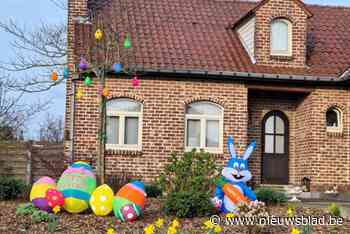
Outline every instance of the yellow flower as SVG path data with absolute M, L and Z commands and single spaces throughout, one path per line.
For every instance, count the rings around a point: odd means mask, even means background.
M 175 228 L 175 229 L 180 226 L 180 224 L 177 219 L 174 219 L 172 222 L 171 226 Z
M 56 214 L 60 212 L 61 210 L 60 206 L 55 206 L 52 211 Z
M 110 228 L 108 229 L 106 234 L 115 234 L 115 232 L 113 228 Z
M 172 226 L 169 226 L 167 232 L 167 234 L 176 234 L 177 232 L 176 227 Z
M 222 230 L 221 226 L 217 225 L 215 225 L 214 230 L 215 233 L 221 233 L 222 231 Z
M 214 228 L 214 224 L 209 220 L 205 221 L 207 222 L 204 222 L 205 227 L 203 228 L 207 229 L 211 229 Z
M 144 230 L 145 234 L 154 234 L 155 228 L 156 227 L 152 224 L 149 225 L 144 228 Z
M 155 225 L 156 227 L 161 228 L 164 224 L 164 219 L 159 218 L 159 219 L 156 220 Z
M 293 228 L 291 232 L 291 234 L 300 234 L 300 231 L 298 229 L 294 228 Z
M 288 217 L 292 217 L 294 213 L 292 208 L 288 208 L 287 213 Z
M 226 215 L 226 219 L 227 217 L 228 219 L 236 217 L 237 216 L 233 213 L 227 213 Z

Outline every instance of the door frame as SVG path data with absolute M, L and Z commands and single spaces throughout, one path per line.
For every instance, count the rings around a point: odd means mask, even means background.
M 285 184 L 289 184 L 289 158 L 290 154 L 289 149 L 289 133 L 290 135 L 289 128 L 289 121 L 287 115 L 283 112 L 279 110 L 274 110 L 267 112 L 264 116 L 261 122 L 261 173 L 261 183 L 263 184 L 265 183 L 264 178 L 264 167 L 265 137 L 265 127 L 266 121 L 269 117 L 273 116 L 277 116 L 281 118 L 284 121 L 285 125 L 285 131 L 284 144 L 285 154 L 287 158 L 287 171 L 286 180 L 287 180 Z M 275 130 L 276 132 L 275 125 L 275 120 L 274 123 L 274 135 L 276 135 Z

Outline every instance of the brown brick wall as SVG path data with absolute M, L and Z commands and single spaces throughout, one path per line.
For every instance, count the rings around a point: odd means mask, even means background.
M 300 6 L 292 0 L 270 0 L 259 8 L 256 13 L 255 51 L 257 64 L 262 65 L 290 67 L 306 67 L 306 47 L 307 25 L 307 15 L 301 6 Z M 292 57 L 271 57 L 270 48 L 270 26 L 272 21 L 277 18 L 285 18 L 292 22 Z
M 154 79 L 148 80 L 142 80 L 140 88 L 133 89 L 130 80 L 123 78 L 110 78 L 107 83 L 113 97 L 130 97 L 143 102 L 143 119 L 142 152 L 107 152 L 105 164 L 107 176 L 121 171 L 130 173 L 133 177 L 139 177 L 148 180 L 157 175 L 163 168 L 172 151 L 182 152 L 184 148 L 185 110 L 185 104 L 194 101 L 207 100 L 215 102 L 224 107 L 224 140 L 229 135 L 233 135 L 237 144 L 237 151 L 242 154 L 247 144 L 247 90 L 242 83 L 228 83 L 196 81 L 189 81 L 185 82 L 172 80 L 167 81 Z M 84 91 L 84 97 L 77 102 L 76 115 L 75 159 L 90 160 L 95 164 L 97 146 L 96 141 L 98 126 L 98 104 L 96 79 L 93 86 L 87 88 L 80 81 L 77 87 L 82 87 Z M 220 163 L 226 163 L 229 157 L 224 143 L 224 155 L 216 155 Z

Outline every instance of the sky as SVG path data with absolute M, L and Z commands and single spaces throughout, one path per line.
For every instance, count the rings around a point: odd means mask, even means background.
M 30 28 L 33 27 L 41 22 L 52 23 L 56 23 L 66 21 L 66 12 L 57 8 L 57 7 L 48 0 L 1 0 L 0 7 L 0 21 L 8 20 L 10 18 L 23 25 L 23 24 Z M 27 95 L 25 99 L 28 104 L 38 99 L 44 100 L 49 98 L 52 102 L 51 107 L 46 111 L 56 116 L 59 115 L 64 116 L 65 100 L 65 95 L 64 84 L 59 87 L 56 87 L 44 93 Z M 0 60 L 5 61 L 13 55 L 13 54 L 9 46 L 11 39 L 6 33 L 0 31 Z M 39 129 L 39 124 L 48 113 L 41 113 L 33 118 L 27 123 L 28 129 L 26 136 L 28 138 L 35 138 Z M 341 5 L 350 6 L 350 0 L 305 0 L 306 3 L 328 5 Z

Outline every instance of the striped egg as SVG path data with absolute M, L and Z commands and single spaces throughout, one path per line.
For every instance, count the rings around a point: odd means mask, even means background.
M 64 209 L 71 213 L 79 213 L 85 211 L 89 206 L 89 202 L 91 194 L 95 190 L 96 186 L 96 179 L 94 174 L 90 165 L 84 162 L 75 162 L 64 171 L 59 180 L 57 186 L 57 190 L 63 194 L 64 198 Z
M 33 204 L 33 205 L 39 209 L 44 211 L 51 212 L 51 209 L 46 198 L 46 192 L 50 189 L 54 189 L 56 188 L 56 184 L 55 180 L 49 177 L 42 177 L 36 181 L 33 185 L 30 194 L 30 200 Z
M 143 183 L 139 181 L 135 181 L 130 183 L 129 183 L 121 188 L 117 193 L 113 200 L 113 210 L 116 217 L 120 220 L 124 222 L 128 222 L 136 220 L 142 213 L 144 209 L 146 197 L 145 188 Z

